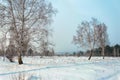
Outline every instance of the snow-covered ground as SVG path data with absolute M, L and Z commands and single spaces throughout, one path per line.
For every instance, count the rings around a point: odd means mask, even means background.
M 120 58 L 118 58 L 106 57 L 103 61 L 102 57 L 92 57 L 92 59 L 90 61 L 86 59 L 89 57 L 42 57 L 44 58 L 36 57 L 23 57 L 24 64 L 22 65 L 18 65 L 17 61 L 13 62 L 15 63 L 11 63 L 6 59 L 4 62 L 1 56 L 0 59 L 0 80 L 120 80 Z M 20 77 L 24 77 L 26 79 L 17 79 Z

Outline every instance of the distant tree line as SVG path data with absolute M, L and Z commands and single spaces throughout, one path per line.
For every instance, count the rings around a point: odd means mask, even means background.
M 67 57 L 72 56 L 81 57 L 79 56 L 84 56 L 84 52 L 83 51 L 79 51 L 77 52 L 69 52 L 57 53 L 53 54 L 56 56 L 66 56 Z
M 85 56 L 89 56 L 91 52 L 93 52 L 92 56 L 101 56 L 102 54 L 101 55 L 102 51 L 102 49 L 100 46 L 99 48 L 95 48 L 93 51 L 93 49 L 84 51 L 83 53 L 83 51 L 73 52 L 69 53 L 71 52 L 68 52 L 60 54 L 54 54 L 57 56 L 67 56 L 65 57 L 72 56 L 78 56 L 76 57 Z M 107 45 L 104 47 L 105 51 L 105 55 L 103 56 L 110 57 L 120 57 L 120 44 L 117 44 L 113 46 Z
M 117 44 L 113 46 L 107 45 L 105 47 L 105 56 L 116 57 L 120 57 L 120 45 L 118 44 Z M 102 48 L 100 46 L 99 48 L 95 48 L 95 49 L 91 51 L 95 51 L 93 53 L 93 56 L 101 56 Z M 86 56 L 89 55 L 90 51 L 91 50 L 87 50 L 85 54 Z

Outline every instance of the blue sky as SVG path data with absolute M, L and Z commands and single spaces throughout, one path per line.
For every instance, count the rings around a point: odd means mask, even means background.
M 120 11 L 120 0 L 49 0 L 52 2 L 54 9 L 55 7 L 58 11 L 58 12 L 54 18 L 54 21 L 52 25 L 50 26 L 52 26 L 54 30 L 53 35 L 53 42 L 54 42 L 56 46 L 55 47 L 55 51 L 57 52 L 61 52 L 66 51 L 64 52 L 70 51 L 74 51 L 82 49 L 80 47 L 79 49 L 73 44 L 72 43 L 73 34 L 74 36 L 76 33 L 77 25 L 81 23 L 81 21 L 85 21 L 84 20 L 90 21 L 91 19 L 91 17 L 97 18 L 100 22 L 104 22 L 107 26 L 108 28 L 108 32 L 111 46 L 112 45 L 118 43 L 120 44 Z

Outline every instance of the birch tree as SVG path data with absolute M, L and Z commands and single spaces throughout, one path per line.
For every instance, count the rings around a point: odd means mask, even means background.
M 102 54 L 104 59 L 104 48 L 107 44 L 109 42 L 107 32 L 107 28 L 105 24 L 103 23 L 102 25 L 101 23 L 96 20 L 98 19 L 92 18 L 92 21 L 89 22 L 87 21 L 82 22 L 78 27 L 77 32 L 76 30 L 77 33 L 74 37 L 73 35 L 73 40 L 74 44 L 79 45 L 79 47 L 81 47 L 85 49 L 89 49 L 90 51 L 90 55 L 88 59 L 89 60 L 90 60 L 92 55 L 93 55 L 94 49 L 94 48 L 101 47 L 102 49 Z
M 97 30 L 98 34 L 98 46 L 102 48 L 102 53 L 101 53 L 103 57 L 104 60 L 105 52 L 105 46 L 109 44 L 109 41 L 107 31 L 107 27 L 104 23 L 100 23 L 102 24 L 99 24 L 97 28 L 98 28 L 98 32 Z
M 11 35 L 14 37 L 13 41 L 14 39 L 17 49 L 18 59 L 18 63 L 21 64 L 23 64 L 22 58 L 21 56 L 24 51 L 25 47 L 25 45 L 27 46 L 30 40 L 34 38 L 31 36 L 33 36 L 38 33 L 40 28 L 42 25 L 42 27 L 47 25 L 51 23 L 52 19 L 52 15 L 56 12 L 55 11 L 53 8 L 51 3 L 46 0 L 3 0 L 1 4 L 2 4 L 1 9 L 2 13 L 0 13 L 0 15 L 2 18 L 0 26 L 1 25 L 3 27 L 7 27 L 8 29 L 12 28 L 13 30 L 14 35 Z
M 90 22 L 84 21 L 86 22 L 82 22 L 81 25 L 78 26 L 78 30 L 75 32 L 77 32 L 76 36 L 73 37 L 73 42 L 81 47 L 83 47 L 85 49 L 89 49 L 90 51 L 90 57 L 88 59 L 90 60 L 93 53 L 92 50 L 94 49 L 95 43 L 95 37 L 94 33 L 93 26 L 91 26 Z

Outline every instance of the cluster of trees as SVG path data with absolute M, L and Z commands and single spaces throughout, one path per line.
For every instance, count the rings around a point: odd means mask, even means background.
M 51 3 L 46 0 L 2 0 L 2 2 L 0 4 L 0 30 L 2 35 L 0 40 L 1 44 L 1 48 L 2 52 L 6 53 L 7 51 L 8 55 L 7 57 L 11 59 L 14 51 L 16 55 L 17 53 L 18 58 L 18 62 L 19 64 L 23 64 L 22 58 L 22 54 L 25 54 L 27 50 L 31 47 L 40 48 L 38 49 L 41 53 L 45 54 L 49 51 L 49 47 L 51 50 L 51 46 L 49 46 L 53 44 L 49 42 L 49 35 L 51 31 L 50 30 L 49 25 L 51 24 L 52 20 L 53 14 L 56 14 L 56 10 L 53 8 Z M 9 40 L 8 41 L 8 37 L 7 39 L 8 35 L 9 36 Z M 7 46 L 7 45 L 9 41 L 9 46 Z M 11 57 L 8 57 L 9 56 Z
M 118 44 L 117 44 L 113 46 L 107 45 L 105 47 L 105 56 L 111 56 L 114 57 L 112 56 L 116 57 L 120 57 L 120 45 Z M 94 56 L 100 56 L 101 54 L 101 50 L 103 50 L 99 47 L 100 48 L 96 48 L 94 51 Z M 90 52 L 88 51 L 87 51 L 88 53 Z
M 87 50 L 90 50 L 90 55 L 88 59 L 89 60 L 90 60 L 92 55 L 93 55 L 95 47 L 96 48 L 101 47 L 102 51 L 101 53 L 103 57 L 103 60 L 105 55 L 104 52 L 105 54 L 105 49 L 104 49 L 107 44 L 108 46 L 109 42 L 107 31 L 107 27 L 104 23 L 100 23 L 97 19 L 93 18 L 92 19 L 91 21 L 83 21 L 79 26 L 78 24 L 78 28 L 76 32 L 78 33 L 74 36 L 73 37 L 73 43 L 79 47 Z

